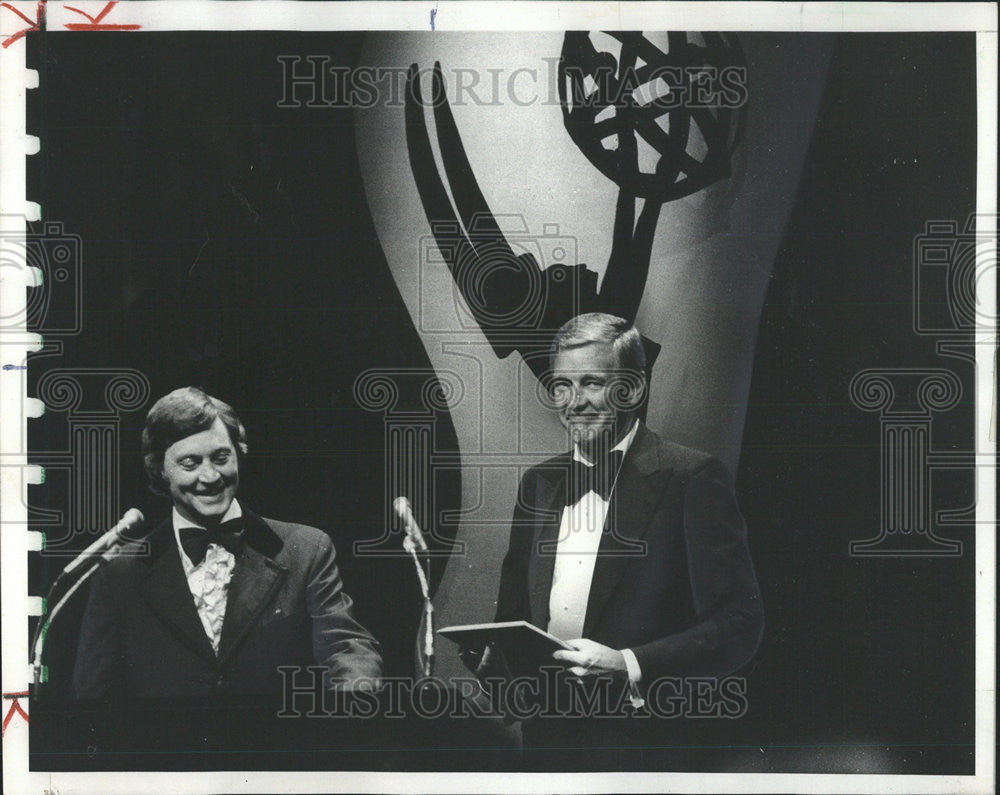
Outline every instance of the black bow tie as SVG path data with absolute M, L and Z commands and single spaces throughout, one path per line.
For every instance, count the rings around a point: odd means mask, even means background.
M 243 542 L 240 534 L 243 528 L 243 517 L 239 517 L 206 529 L 195 527 L 186 527 L 179 530 L 180 541 L 185 553 L 194 565 L 198 565 L 204 560 L 209 544 L 216 544 L 223 547 L 235 555 L 241 551 Z
M 616 476 L 624 455 L 621 450 L 613 450 L 604 455 L 597 458 L 595 465 L 591 466 L 577 460 L 572 461 L 568 476 L 566 504 L 572 506 L 590 491 L 594 491 L 605 500 L 609 500 Z

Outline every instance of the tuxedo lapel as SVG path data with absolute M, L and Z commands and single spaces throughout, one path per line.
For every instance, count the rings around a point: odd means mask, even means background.
M 219 664 L 223 665 L 235 651 L 248 632 L 260 618 L 262 613 L 288 576 L 288 569 L 276 563 L 272 558 L 281 548 L 282 542 L 259 516 L 245 510 L 244 548 L 237 562 L 229 590 L 219 650 Z
M 645 537 L 648 532 L 655 509 L 665 491 L 665 480 L 671 471 L 661 465 L 656 437 L 641 424 L 624 460 L 613 492 L 593 574 L 584 627 L 584 636 L 589 637 L 616 587 L 624 575 L 630 563 L 646 555 Z
M 566 492 L 566 483 L 570 458 L 566 456 L 558 459 L 552 467 L 541 470 L 536 495 L 536 512 L 533 518 L 535 523 L 532 554 L 530 555 L 529 572 L 530 600 L 532 623 L 544 630 L 547 626 L 549 618 L 549 600 L 553 577 L 559 530 Z
M 168 519 L 158 526 L 151 538 L 152 547 L 148 572 L 139 584 L 140 593 L 151 610 L 178 639 L 202 655 L 214 660 L 215 654 L 202 624 L 189 589 L 174 536 L 172 521 Z

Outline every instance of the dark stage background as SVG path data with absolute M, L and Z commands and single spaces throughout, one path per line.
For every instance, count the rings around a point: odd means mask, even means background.
M 380 537 L 384 524 L 382 417 L 357 408 L 350 386 L 367 367 L 430 366 L 382 255 L 366 205 L 357 163 L 351 109 L 276 108 L 282 89 L 277 54 L 326 53 L 346 67 L 357 61 L 361 34 L 49 34 L 29 36 L 29 67 L 39 69 L 41 91 L 29 93 L 28 129 L 42 138 L 41 154 L 29 159 L 29 199 L 83 240 L 84 332 L 66 340 L 62 356 L 33 356 L 27 394 L 52 367 L 133 367 L 148 375 L 154 398 L 180 385 L 197 383 L 236 406 L 248 428 L 251 448 L 240 499 L 265 515 L 312 524 L 331 532 L 361 619 L 384 642 L 390 673 L 411 674 L 418 602 L 409 561 L 396 558 L 353 559 L 352 541 Z M 964 219 L 975 209 L 975 41 L 973 35 L 843 35 L 838 38 L 816 129 L 762 319 L 738 482 L 768 620 L 761 649 L 748 670 L 750 712 L 738 721 L 716 721 L 698 734 L 717 750 L 722 769 L 971 773 L 973 764 L 974 544 L 967 531 L 961 558 L 850 558 L 848 542 L 873 537 L 878 529 L 880 476 L 878 418 L 851 406 L 847 384 L 865 367 L 951 367 L 972 395 L 971 365 L 936 357 L 932 341 L 913 334 L 911 320 L 912 241 L 928 219 Z M 137 505 L 154 521 L 169 508 L 145 491 L 138 445 L 144 410 L 122 414 L 121 509 Z M 48 699 L 66 697 L 83 598 L 50 635 Z M 972 445 L 973 403 L 969 397 L 934 423 L 934 446 L 963 450 Z M 58 449 L 65 444 L 65 417 L 52 412 L 28 425 L 32 450 Z M 935 507 L 960 507 L 973 501 L 968 474 L 935 482 Z M 33 555 L 30 593 L 43 593 L 66 559 Z M 63 508 L 56 479 L 30 492 L 33 508 Z M 439 418 L 439 450 L 458 446 L 447 414 Z M 458 481 L 443 484 L 439 506 L 458 506 Z

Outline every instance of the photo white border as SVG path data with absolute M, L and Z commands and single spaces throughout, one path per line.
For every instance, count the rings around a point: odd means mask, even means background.
M 121 1 L 104 21 L 141 24 L 142 32 L 176 30 L 431 30 L 500 30 L 639 29 L 857 32 L 976 31 L 978 111 L 977 215 L 996 234 L 997 156 L 997 8 L 993 3 L 549 2 L 291 2 L 284 0 L 158 0 L 151 2 Z M 528 773 L 222 772 L 158 772 L 141 774 L 141 789 L 154 792 L 307 792 L 311 791 L 488 792 L 603 792 L 796 792 L 983 793 L 993 791 L 995 770 L 996 394 L 996 326 L 976 330 L 976 460 L 994 463 L 977 467 L 976 560 L 975 776 L 823 774 L 615 773 L 544 774 Z M 28 415 L 37 415 L 39 406 L 25 396 L 25 371 L 0 369 L 0 543 L 4 693 L 28 691 L 28 615 L 39 606 L 27 596 L 27 554 L 39 548 L 37 534 L 27 531 L 27 484 L 41 478 L 37 467 L 28 467 L 25 444 Z M 44 217 L 44 209 L 26 202 L 24 157 L 37 151 L 39 142 L 25 133 L 25 91 L 37 86 L 38 74 L 26 69 L 23 38 L 0 51 L 0 216 Z M 28 725 L 15 715 L 3 737 L 3 791 L 135 793 L 140 784 L 135 773 L 33 773 L 28 771 Z M 21 274 L 0 267 L 0 318 L 24 312 L 25 292 Z M 996 318 L 996 262 L 980 261 L 977 288 L 981 316 Z M 0 337 L 3 364 L 23 365 L 27 352 L 39 348 L 41 339 L 26 332 Z M 53 31 L 83 20 L 61 3 L 47 3 L 43 27 Z M 8 9 L 0 9 L 0 40 L 27 27 Z M 71 5 L 95 17 L 107 4 L 102 0 L 79 0 Z M 13 0 L 6 4 L 36 20 L 38 3 Z M 3 700 L 4 715 L 12 702 Z

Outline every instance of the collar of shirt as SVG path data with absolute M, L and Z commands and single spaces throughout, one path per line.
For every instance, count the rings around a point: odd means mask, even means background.
M 174 507 L 172 511 L 172 520 L 174 531 L 175 540 L 186 574 L 195 568 L 185 552 L 181 543 L 179 531 L 182 528 L 190 528 L 207 529 L 202 526 L 186 518 Z M 243 515 L 241 507 L 237 500 L 234 498 L 227 511 L 222 518 L 221 522 L 238 518 Z
M 626 454 L 633 441 L 638 429 L 639 420 L 636 419 L 631 429 L 611 451 L 620 451 L 624 454 Z M 580 462 L 588 466 L 593 466 L 593 462 L 584 457 L 578 445 L 574 443 L 573 460 Z

